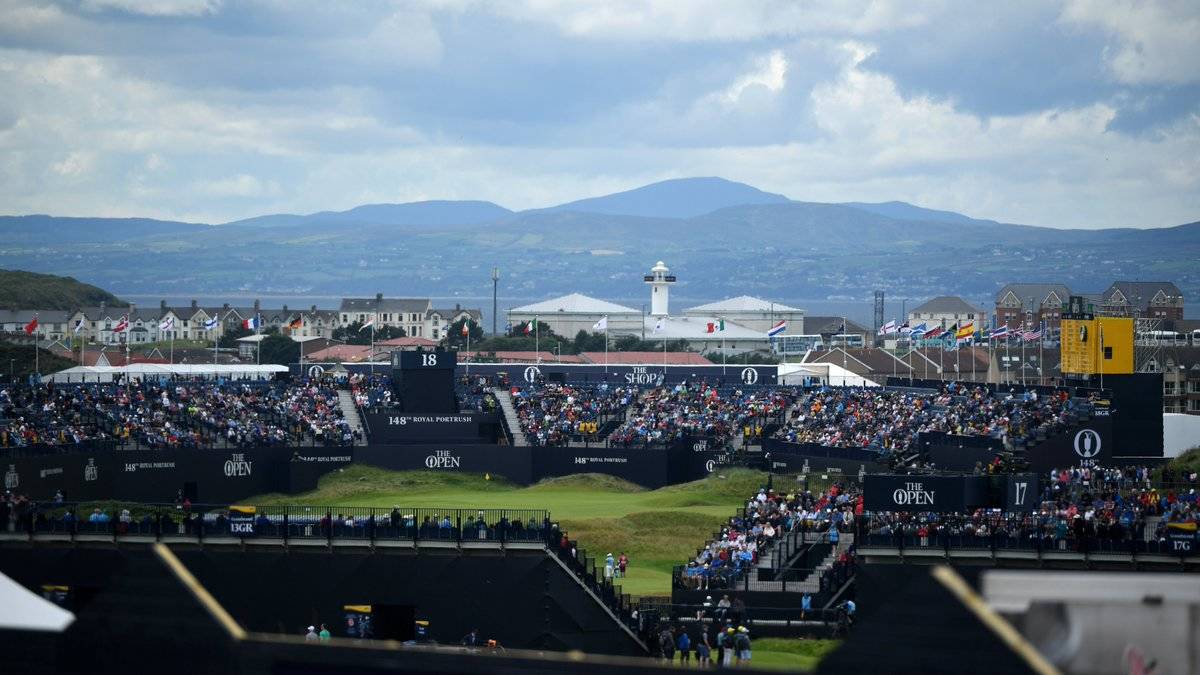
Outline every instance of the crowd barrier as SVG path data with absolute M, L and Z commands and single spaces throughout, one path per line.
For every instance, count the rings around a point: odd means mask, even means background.
M 157 504 L 129 503 L 50 503 L 32 503 L 9 514 L 9 523 L 0 523 L 0 535 L 40 538 L 101 536 L 118 541 L 125 539 L 133 541 L 185 539 L 199 542 L 216 538 L 299 540 L 376 542 L 382 540 L 507 541 L 546 542 L 551 530 L 548 511 L 532 509 L 379 508 L 290 505 L 255 506 L 251 505 Z

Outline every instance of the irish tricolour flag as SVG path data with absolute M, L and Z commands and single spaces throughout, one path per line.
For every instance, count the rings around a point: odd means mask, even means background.
M 781 334 L 786 331 L 787 325 L 787 320 L 780 320 L 766 333 L 770 337 L 774 337 Z

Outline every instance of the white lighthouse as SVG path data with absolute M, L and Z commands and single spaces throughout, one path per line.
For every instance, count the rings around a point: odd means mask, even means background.
M 663 261 L 658 261 L 651 270 L 649 274 L 644 276 L 644 282 L 651 286 L 651 317 L 666 317 L 669 313 L 669 287 L 676 282 L 676 277 L 669 274 L 669 270 Z

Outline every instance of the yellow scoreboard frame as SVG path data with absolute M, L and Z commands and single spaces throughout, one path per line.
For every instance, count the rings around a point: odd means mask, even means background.
M 1133 318 L 1111 317 L 1101 317 L 1089 319 L 1061 319 L 1061 339 L 1062 373 L 1087 375 L 1102 374 L 1130 374 L 1134 372 L 1134 322 Z

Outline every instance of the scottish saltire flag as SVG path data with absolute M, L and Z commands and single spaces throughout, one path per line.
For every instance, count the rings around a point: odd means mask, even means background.
M 205 321 L 204 326 L 204 330 L 212 330 L 217 328 L 219 322 L 217 317 L 211 317 Z
M 914 338 L 919 338 L 925 335 L 929 330 L 925 321 L 915 326 L 911 327 L 910 332 Z
M 786 330 L 787 326 L 787 320 L 781 320 L 775 324 L 766 334 L 770 337 L 774 337 L 782 333 Z

